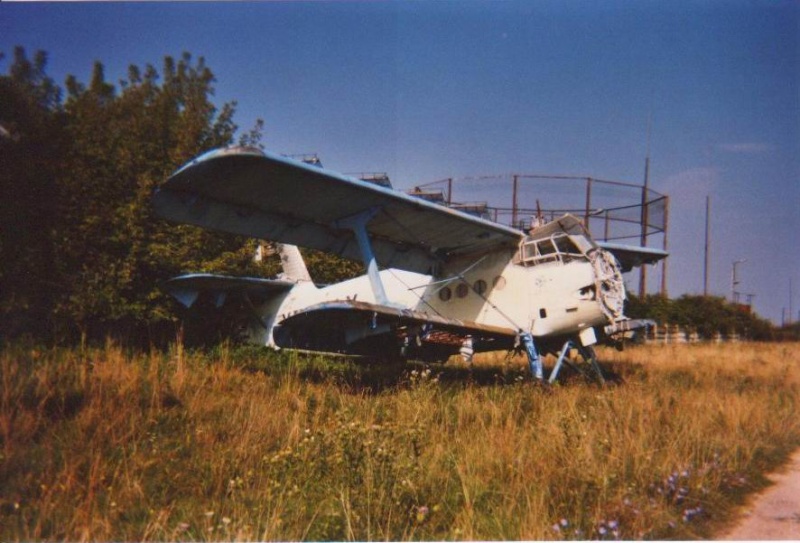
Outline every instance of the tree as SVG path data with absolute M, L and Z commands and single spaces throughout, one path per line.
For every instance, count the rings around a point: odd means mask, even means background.
M 194 271 L 267 276 L 277 272 L 277 259 L 262 265 L 252 262 L 257 241 L 245 237 L 211 232 L 192 226 L 171 224 L 152 215 L 151 193 L 180 166 L 205 151 L 234 143 L 237 127 L 234 122 L 235 102 L 217 108 L 212 101 L 215 78 L 202 57 L 196 60 L 187 52 L 178 59 L 166 56 L 160 72 L 152 65 L 129 67 L 127 77 L 116 86 L 106 81 L 104 65 L 95 61 L 88 85 L 69 75 L 65 81 L 66 95 L 45 73 L 47 55 L 39 51 L 30 62 L 22 48 L 17 48 L 8 75 L 0 77 L 0 181 L 5 197 L 0 216 L 0 254 L 2 258 L 0 304 L 2 337 L 24 334 L 68 340 L 83 337 L 102 339 L 109 335 L 141 343 L 173 339 L 182 311 L 179 305 L 158 287 L 161 282 L 182 272 Z M 332 282 L 359 274 L 361 265 L 306 250 L 310 271 L 317 282 Z M 238 312 L 200 305 L 202 318 L 194 318 L 192 327 L 204 338 L 218 337 L 216 329 L 235 330 Z M 260 121 L 240 138 L 238 143 L 260 147 L 264 123 Z
M 209 149 L 231 144 L 237 129 L 233 119 L 235 103 L 224 104 L 220 110 L 212 103 L 214 76 L 202 57 L 195 61 L 187 52 L 178 60 L 166 56 L 161 74 L 150 64 L 143 69 L 132 65 L 119 89 L 106 81 L 103 64 L 95 62 L 88 87 L 71 76 L 66 79 L 67 100 L 61 103 L 61 90 L 45 74 L 46 54 L 37 52 L 33 63 L 27 60 L 23 49 L 17 47 L 9 75 L 0 78 L 0 123 L 11 136 L 1 140 L 3 193 L 17 196 L 12 205 L 4 205 L 0 217 L 3 235 L 0 239 L 3 261 L 16 263 L 2 268 L 3 292 L 0 300 L 5 322 L 18 323 L 0 331 L 5 336 L 28 332 L 42 335 L 42 322 L 63 337 L 116 335 L 121 331 L 138 338 L 173 330 L 176 319 L 173 303 L 158 287 L 159 282 L 181 271 L 192 270 L 251 273 L 254 242 L 242 237 L 212 233 L 194 227 L 171 225 L 153 216 L 150 201 L 152 191 L 183 163 Z M 262 126 L 260 122 L 246 137 L 258 143 Z
M 119 93 L 104 80 L 102 65 L 96 62 L 89 88 L 68 80 L 67 130 L 74 149 L 68 160 L 61 186 L 63 268 L 72 290 L 56 309 L 61 322 L 72 322 L 79 330 L 96 335 L 122 328 L 140 333 L 175 321 L 170 301 L 158 287 L 159 282 L 184 270 L 242 272 L 249 264 L 254 244 L 242 237 L 212 233 L 194 227 L 170 225 L 152 215 L 150 199 L 153 190 L 183 163 L 206 150 L 231 144 L 237 128 L 233 121 L 235 104 L 226 104 L 218 111 L 212 102 L 214 76 L 201 57 L 196 61 L 186 52 L 177 62 L 170 56 L 163 60 L 163 81 L 154 66 L 147 65 L 143 71 L 132 65 Z
M 62 128 L 61 91 L 46 74 L 47 55 L 39 50 L 30 61 L 24 49 L 16 47 L 8 75 L 0 75 L 0 210 L 0 324 L 0 336 L 16 335 L 48 326 L 48 307 L 59 292 L 59 284 L 53 273 L 55 250 L 50 237 L 55 226 L 56 175 L 60 168 L 58 157 L 63 156 L 65 140 Z

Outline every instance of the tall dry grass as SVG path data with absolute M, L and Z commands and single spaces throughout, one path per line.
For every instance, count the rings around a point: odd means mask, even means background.
M 23 346 L 8 347 L 0 357 L 0 540 L 184 540 L 573 539 L 708 538 L 741 496 L 763 484 L 762 473 L 780 464 L 800 441 L 796 344 L 687 345 L 599 351 L 602 366 L 618 376 L 617 384 L 602 388 L 572 378 L 551 388 L 530 383 L 523 361 L 486 357 L 470 369 L 459 363 L 441 368 L 364 368 L 345 362 L 222 348 L 214 354 L 186 353 L 178 345 L 169 353 L 129 353 L 110 343 L 102 349 L 35 349 Z

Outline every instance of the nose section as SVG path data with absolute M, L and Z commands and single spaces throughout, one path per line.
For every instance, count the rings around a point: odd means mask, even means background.
M 603 312 L 611 323 L 624 319 L 624 304 L 626 295 L 623 278 L 618 264 L 615 258 L 611 253 L 601 249 L 596 249 L 587 255 L 592 265 L 598 302 Z

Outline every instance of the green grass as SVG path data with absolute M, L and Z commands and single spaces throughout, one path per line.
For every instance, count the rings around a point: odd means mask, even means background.
M 179 344 L 168 353 L 129 353 L 112 344 L 100 349 L 37 349 L 17 344 L 0 355 L 0 540 L 289 540 L 686 539 L 711 537 L 742 497 L 765 484 L 763 473 L 780 465 L 800 442 L 796 344 L 687 345 L 598 352 L 603 369 L 617 376 L 617 383 L 601 389 L 565 372 L 566 382 L 549 388 L 531 383 L 523 360 L 486 356 L 471 369 L 459 362 L 441 367 L 370 367 L 345 360 L 222 347 L 211 353 L 185 353 Z

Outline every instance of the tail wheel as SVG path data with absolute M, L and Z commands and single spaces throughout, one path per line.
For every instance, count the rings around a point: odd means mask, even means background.
M 601 308 L 611 322 L 623 318 L 624 304 L 626 296 L 623 278 L 615 258 L 612 254 L 601 249 L 597 249 L 588 255 L 594 271 L 596 291 Z

